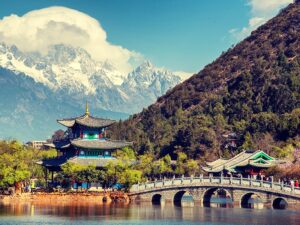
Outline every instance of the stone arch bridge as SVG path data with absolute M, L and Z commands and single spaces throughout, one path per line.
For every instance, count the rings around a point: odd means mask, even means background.
M 163 201 L 166 203 L 176 203 L 181 202 L 183 196 L 190 196 L 195 204 L 202 206 L 209 206 L 212 197 L 217 193 L 222 193 L 226 198 L 230 199 L 232 206 L 243 207 L 247 207 L 250 199 L 258 200 L 263 207 L 272 207 L 278 209 L 283 209 L 289 206 L 300 206 L 300 189 L 295 187 L 278 182 L 260 180 L 256 180 L 249 178 L 221 177 L 201 177 L 185 177 L 179 178 L 158 180 L 158 181 L 142 183 L 133 185 L 129 194 L 131 201 L 138 202 L 150 202 L 155 203 Z

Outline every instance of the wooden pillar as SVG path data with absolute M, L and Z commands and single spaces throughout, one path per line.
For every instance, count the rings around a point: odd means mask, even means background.
M 52 172 L 51 177 L 51 181 L 53 185 L 54 179 L 54 171 L 50 171 Z
M 46 187 L 48 187 L 48 181 L 47 183 L 48 179 L 48 170 L 45 166 L 45 171 L 44 169 L 45 173 L 45 177 Z

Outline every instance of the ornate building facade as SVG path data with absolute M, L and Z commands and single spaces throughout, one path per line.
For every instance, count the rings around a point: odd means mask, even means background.
M 94 165 L 98 168 L 102 168 L 106 166 L 108 162 L 116 158 L 111 154 L 117 149 L 120 149 L 124 147 L 132 145 L 132 142 L 111 140 L 106 138 L 106 128 L 112 125 L 116 121 L 108 119 L 104 119 L 91 116 L 88 108 L 88 104 L 86 104 L 86 111 L 84 115 L 77 117 L 57 120 L 56 121 L 67 128 L 63 139 L 52 143 L 47 146 L 55 148 L 58 150 L 58 157 L 53 159 L 43 160 L 40 164 L 47 168 L 50 171 L 59 171 L 62 165 L 68 162 L 84 165 Z

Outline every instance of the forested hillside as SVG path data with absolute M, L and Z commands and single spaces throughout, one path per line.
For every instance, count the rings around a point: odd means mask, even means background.
M 277 16 L 256 30 L 247 38 L 223 54 L 217 59 L 186 81 L 178 85 L 166 94 L 158 99 L 156 103 L 125 121 L 117 124 L 110 130 L 112 138 L 134 141 L 136 150 L 140 154 L 147 152 L 153 152 L 158 158 L 168 154 L 175 159 L 177 152 L 185 152 L 189 157 L 203 159 L 208 158 L 212 159 L 221 156 L 227 156 L 242 149 L 260 148 L 276 156 L 285 156 L 288 145 L 298 146 L 300 126 L 300 5 L 298 1 L 280 12 Z M 226 148 L 226 138 L 224 134 L 235 132 L 237 136 L 237 147 Z

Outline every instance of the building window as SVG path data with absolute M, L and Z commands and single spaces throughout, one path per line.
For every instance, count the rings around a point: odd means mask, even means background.
M 83 137 L 82 135 L 83 139 L 93 140 L 96 139 L 100 138 L 99 137 L 98 133 L 94 132 L 83 132 Z

